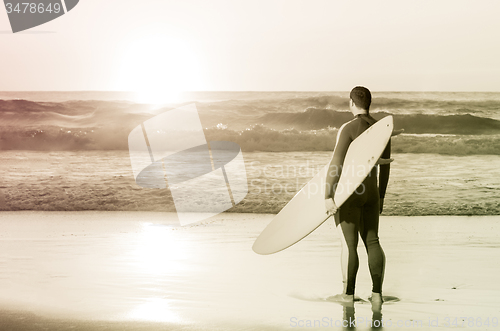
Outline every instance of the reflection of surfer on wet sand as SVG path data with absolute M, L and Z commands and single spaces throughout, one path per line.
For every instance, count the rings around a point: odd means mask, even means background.
M 367 249 L 369 268 L 373 284 L 371 300 L 373 305 L 380 305 L 382 301 L 382 287 L 385 265 L 385 256 L 379 241 L 378 233 L 379 221 L 379 215 L 383 209 L 383 203 L 389 177 L 391 148 L 390 139 L 379 161 L 380 168 L 379 185 L 377 185 L 377 167 L 374 167 L 355 193 L 351 195 L 345 203 L 338 209 L 334 202 L 335 189 L 338 182 L 347 151 L 352 141 L 377 121 L 368 113 L 371 102 L 371 93 L 367 88 L 358 86 L 353 89 L 350 94 L 350 108 L 355 118 L 342 126 L 338 131 L 336 144 L 330 164 L 326 179 L 325 202 L 328 212 L 335 215 L 335 223 L 340 234 L 342 244 L 341 263 L 344 289 L 342 294 L 334 295 L 329 300 L 344 303 L 353 303 L 354 297 L 356 276 L 359 265 L 357 250 L 359 233 Z M 394 135 L 402 132 L 393 132 Z
M 357 327 L 369 327 L 373 330 L 378 329 L 382 329 L 383 325 L 383 318 L 381 310 L 381 302 L 378 304 L 372 304 L 372 315 L 371 319 L 363 317 L 356 318 L 355 313 L 354 301 L 349 303 L 343 303 L 343 311 L 342 326 L 344 331 L 351 330 L 356 330 Z

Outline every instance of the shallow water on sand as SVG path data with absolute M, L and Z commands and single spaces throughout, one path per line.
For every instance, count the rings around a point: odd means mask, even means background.
M 467 329 L 477 329 L 477 319 L 500 318 L 500 287 L 498 283 L 500 248 L 497 238 L 500 228 L 500 217 L 382 217 L 380 236 L 387 260 L 383 295 L 399 298 L 400 302 L 389 302 L 383 306 L 382 311 L 373 313 L 367 299 L 370 294 L 370 281 L 364 249 L 359 246 L 360 262 L 356 293 L 364 301 L 347 308 L 324 299 L 342 290 L 339 262 L 340 250 L 338 236 L 330 220 L 300 243 L 282 252 L 268 256 L 256 255 L 251 249 L 254 240 L 274 215 L 240 214 L 222 214 L 198 224 L 185 227 L 178 226 L 175 214 L 135 212 L 2 212 L 0 219 L 0 308 L 31 312 L 54 320 L 75 319 L 81 321 L 155 322 L 187 329 L 241 329 L 250 328 L 273 329 L 291 329 L 318 319 L 327 325 L 348 317 L 357 319 L 359 330 L 368 329 L 367 321 L 375 318 L 392 324 L 418 320 L 425 329 L 435 323 L 444 329 L 451 318 L 474 318 L 475 326 Z

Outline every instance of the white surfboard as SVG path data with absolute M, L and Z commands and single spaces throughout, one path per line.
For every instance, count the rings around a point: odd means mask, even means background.
M 253 249 L 256 253 L 265 255 L 275 253 L 287 248 L 304 238 L 328 219 L 324 200 L 327 169 L 329 165 L 327 165 L 304 186 L 272 220 L 255 241 Z M 373 168 L 387 146 L 393 130 L 393 116 L 387 116 L 377 122 L 366 130 L 351 143 L 345 157 L 341 175 L 334 197 L 335 204 L 339 207 L 348 199 L 365 179 Z

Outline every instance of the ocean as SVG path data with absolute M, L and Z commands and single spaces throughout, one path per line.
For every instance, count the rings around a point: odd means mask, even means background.
M 241 146 L 247 169 L 250 194 L 230 212 L 276 213 L 329 159 L 334 146 L 338 128 L 353 117 L 348 110 L 349 92 L 192 92 L 182 94 L 177 102 L 160 106 L 134 102 L 134 93 L 120 92 L 0 92 L 0 168 L 2 175 L 0 186 L 0 210 L 131 210 L 174 211 L 169 189 L 143 189 L 135 184 L 128 156 L 128 135 L 135 126 L 158 114 L 181 105 L 196 103 L 207 140 L 223 140 L 236 142 Z M 384 212 L 388 215 L 498 215 L 500 208 L 500 93 L 466 92 L 374 92 L 371 113 L 377 119 L 393 114 L 396 129 L 404 128 L 405 132 L 391 141 L 394 158 Z M 275 171 L 282 167 L 307 170 L 300 173 Z

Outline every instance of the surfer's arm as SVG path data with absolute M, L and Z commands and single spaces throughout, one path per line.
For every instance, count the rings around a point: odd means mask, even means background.
M 387 159 L 381 158 L 380 157 L 376 163 L 376 165 L 384 165 L 389 164 L 395 160 L 392 158 Z
M 394 159 L 390 158 L 391 154 L 391 142 L 389 139 L 389 142 L 381 157 L 377 162 L 380 166 L 379 185 L 380 207 L 380 213 L 382 213 L 383 209 L 384 200 L 387 186 L 389 178 L 390 168 L 390 164 Z M 392 136 L 396 136 L 404 132 L 404 129 L 400 129 L 398 130 L 393 130 L 391 137 Z
M 390 168 L 390 163 L 386 163 L 388 164 L 380 164 L 379 185 L 380 208 L 381 212 L 383 208 L 383 204 L 387 187 L 389 178 Z M 391 142 L 389 139 L 389 141 L 386 148 L 383 153 L 381 158 L 386 159 L 390 159 L 391 153 Z
M 346 125 L 344 124 L 338 131 L 336 144 L 329 166 L 326 177 L 325 199 L 332 198 L 334 197 L 335 187 L 339 180 L 341 174 L 342 168 L 343 163 L 349 146 L 352 141 L 352 138 L 348 131 L 349 130 L 345 130 Z
M 396 136 L 404 132 L 406 130 L 402 129 L 397 129 L 399 130 L 393 130 L 392 134 L 390 135 L 392 136 Z

